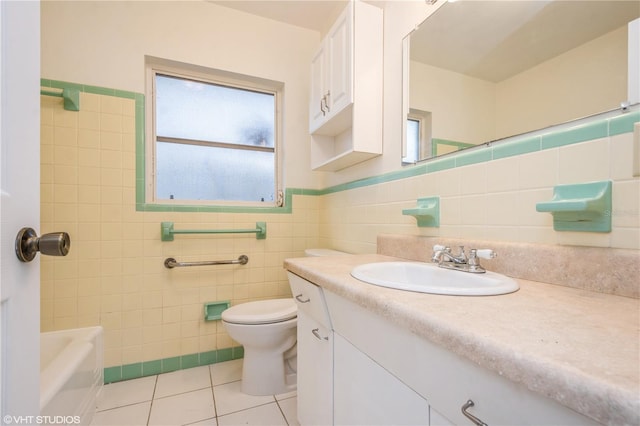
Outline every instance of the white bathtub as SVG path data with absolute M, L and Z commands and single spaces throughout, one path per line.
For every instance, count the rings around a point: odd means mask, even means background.
M 40 413 L 43 418 L 55 424 L 63 423 L 89 425 L 96 410 L 96 406 L 103 384 L 103 331 L 101 326 L 41 333 L 40 390 Z

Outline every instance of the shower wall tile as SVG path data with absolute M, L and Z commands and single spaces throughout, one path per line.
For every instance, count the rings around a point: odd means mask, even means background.
M 291 198 L 296 207 L 291 214 L 241 214 L 218 212 L 170 212 L 136 211 L 136 108 L 134 98 L 82 92 L 80 112 L 63 111 L 61 99 L 42 96 L 41 106 L 41 232 L 60 230 L 69 232 L 72 240 L 70 254 L 64 258 L 41 258 L 41 329 L 45 331 L 101 324 L 105 330 L 105 366 L 136 368 L 135 375 L 145 364 L 163 361 L 171 368 L 194 363 L 194 354 L 216 354 L 231 359 L 241 353 L 219 322 L 204 322 L 204 302 L 229 299 L 234 304 L 253 300 L 291 296 L 282 262 L 287 257 L 302 256 L 305 248 L 320 245 L 319 196 L 295 195 Z M 160 242 L 160 225 L 161 221 L 174 221 L 178 227 L 209 228 L 251 227 L 258 221 L 268 222 L 267 240 L 256 240 L 254 236 L 179 236 L 172 242 Z M 168 270 L 163 265 L 164 259 L 169 256 L 189 261 L 235 258 L 241 254 L 249 255 L 249 264 L 243 267 L 221 266 Z

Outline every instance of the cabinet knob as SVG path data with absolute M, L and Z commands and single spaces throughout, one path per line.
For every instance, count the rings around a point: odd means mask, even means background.
M 475 405 L 473 401 L 469 399 L 461 408 L 462 414 L 473 422 L 475 425 L 480 426 L 488 426 L 488 425 L 478 418 L 467 411 L 467 410 Z

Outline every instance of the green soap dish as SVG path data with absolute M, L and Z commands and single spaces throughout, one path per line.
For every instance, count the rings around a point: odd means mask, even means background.
M 439 197 L 425 197 L 417 200 L 417 208 L 405 209 L 402 211 L 403 215 L 408 215 L 416 217 L 418 227 L 439 227 Z
M 612 181 L 603 181 L 580 184 L 559 185 L 554 187 L 554 195 L 551 201 L 536 203 L 537 212 L 547 212 L 552 214 L 554 230 L 559 231 L 606 232 L 611 232 L 612 186 Z

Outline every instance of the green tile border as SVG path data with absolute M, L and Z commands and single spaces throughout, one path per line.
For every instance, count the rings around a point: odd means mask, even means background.
M 104 368 L 104 384 L 133 379 L 148 376 L 217 363 L 244 358 L 244 348 L 240 346 L 238 347 L 227 348 L 216 350 L 149 361 Z
M 567 128 L 568 122 L 558 128 L 529 133 L 502 140 L 497 144 L 492 142 L 460 152 L 451 153 L 414 165 L 390 172 L 320 189 L 285 188 L 285 207 L 208 206 L 145 204 L 144 148 L 145 132 L 144 124 L 145 116 L 144 94 L 61 81 L 41 79 L 41 86 L 55 88 L 74 88 L 84 92 L 134 99 L 136 104 L 136 210 L 152 212 L 220 212 L 225 213 L 292 214 L 293 195 L 319 196 L 413 177 L 460 167 L 573 144 L 626 133 L 633 132 L 634 123 L 640 122 L 640 111 L 638 106 L 634 106 L 627 112 L 611 117 L 611 112 L 597 115 L 576 121 L 576 126 Z

